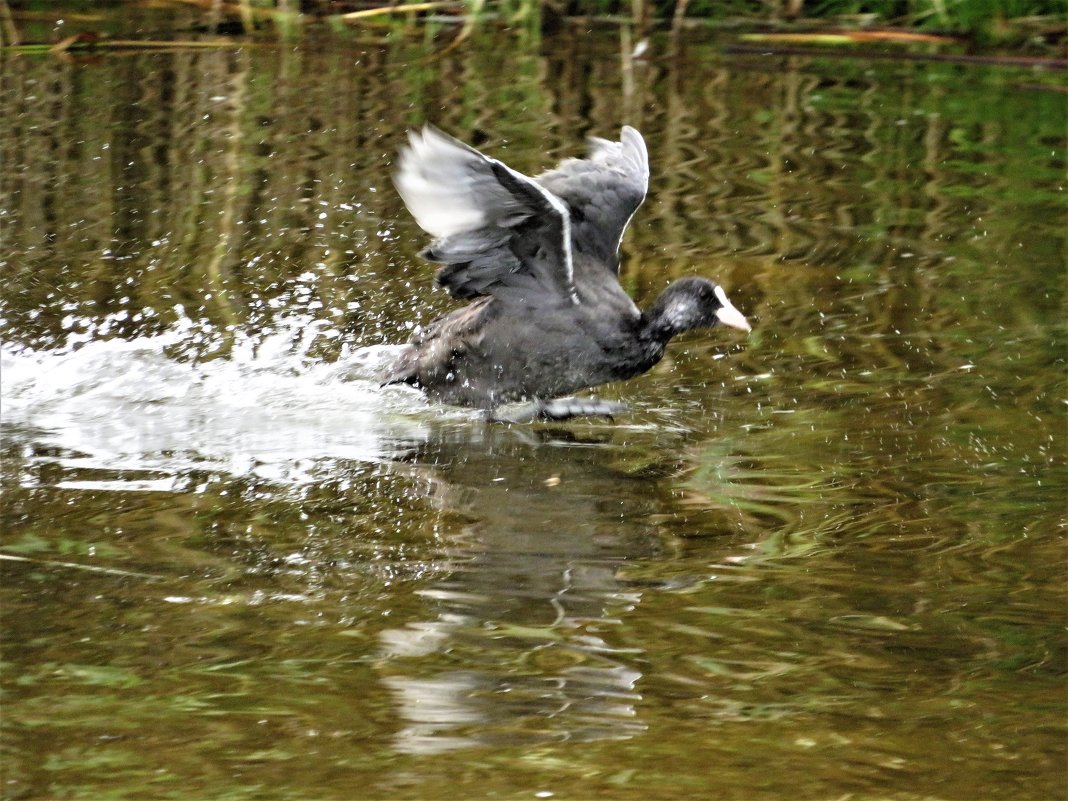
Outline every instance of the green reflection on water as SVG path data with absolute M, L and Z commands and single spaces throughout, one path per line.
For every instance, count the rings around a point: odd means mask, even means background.
M 181 331 L 166 353 L 200 371 L 282 331 L 306 367 L 335 358 L 345 345 L 397 341 L 449 301 L 428 291 L 429 270 L 413 257 L 424 242 L 389 186 L 390 162 L 406 126 L 430 120 L 532 172 L 576 151 L 585 132 L 608 135 L 628 120 L 647 133 L 655 166 L 652 191 L 625 244 L 624 283 L 642 300 L 679 274 L 716 275 L 758 327 L 746 342 L 718 332 L 680 341 L 654 374 L 615 389 L 635 410 L 616 424 L 494 428 L 425 410 L 422 435 L 393 442 L 397 455 L 368 460 L 335 455 L 324 427 L 319 460 L 248 458 L 237 444 L 228 465 L 196 453 L 98 453 L 27 427 L 5 427 L 3 490 L 3 560 L 4 798 L 528 798 L 541 791 L 563 798 L 1053 798 L 1062 785 L 1064 730 L 1064 112 L 1063 97 L 1026 73 L 933 65 L 722 57 L 704 43 L 620 75 L 617 41 L 600 35 L 546 41 L 540 53 L 489 40 L 428 63 L 421 49 L 314 47 L 108 57 L 87 65 L 23 59 L 3 62 L 0 178 L 5 219 L 4 341 L 40 349 Z M 339 411 L 313 395 L 308 416 Z

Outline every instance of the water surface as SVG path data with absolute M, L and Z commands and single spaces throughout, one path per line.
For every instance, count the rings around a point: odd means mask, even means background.
M 673 55 L 658 41 L 648 63 L 621 61 L 615 33 L 565 33 L 536 45 L 493 37 L 441 54 L 402 44 L 310 39 L 297 46 L 102 55 L 83 61 L 6 57 L 0 64 L 0 213 L 3 275 L 3 798 L 443 798 L 1049 799 L 1063 794 L 1065 742 L 1065 100 L 1053 75 L 975 66 L 724 55 L 714 43 L 694 41 Z M 755 325 L 751 336 L 720 330 L 685 336 L 650 375 L 604 391 L 633 408 L 618 420 L 506 427 L 428 403 L 408 389 L 378 390 L 369 370 L 387 346 L 450 305 L 415 254 L 426 242 L 391 189 L 390 169 L 406 128 L 429 121 L 531 173 L 630 122 L 646 134 L 654 167 L 650 195 L 624 242 L 623 283 L 644 304 L 679 275 L 716 277 Z

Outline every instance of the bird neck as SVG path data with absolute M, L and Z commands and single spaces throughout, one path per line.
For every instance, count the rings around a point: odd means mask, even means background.
M 690 328 L 686 320 L 682 319 L 675 294 L 669 288 L 659 296 L 649 308 L 643 313 L 641 318 L 642 338 L 659 344 L 662 348 L 675 336 Z

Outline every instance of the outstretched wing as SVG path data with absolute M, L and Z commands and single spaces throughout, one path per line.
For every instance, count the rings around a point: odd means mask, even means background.
M 647 148 L 641 134 L 631 126 L 623 126 L 619 143 L 592 137 L 588 158 L 564 160 L 554 169 L 536 177 L 536 181 L 567 204 L 570 210 L 573 246 L 581 264 L 593 263 L 602 264 L 618 275 L 619 264 L 618 253 L 623 234 L 631 218 L 646 196 L 649 180 L 649 161 Z
M 542 185 L 428 125 L 419 132 L 409 132 L 409 146 L 402 151 L 394 182 L 417 224 L 437 239 L 422 253 L 427 259 L 446 265 L 437 273 L 437 282 L 458 299 L 487 295 L 522 298 L 527 303 L 568 301 L 579 303 L 574 281 L 569 213 L 566 204 Z

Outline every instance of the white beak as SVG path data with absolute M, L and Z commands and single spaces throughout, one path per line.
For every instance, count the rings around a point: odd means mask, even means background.
M 744 316 L 730 303 L 721 287 L 716 287 L 716 293 L 722 307 L 715 313 L 720 323 L 732 327 L 748 332 L 752 330 L 750 325 Z

